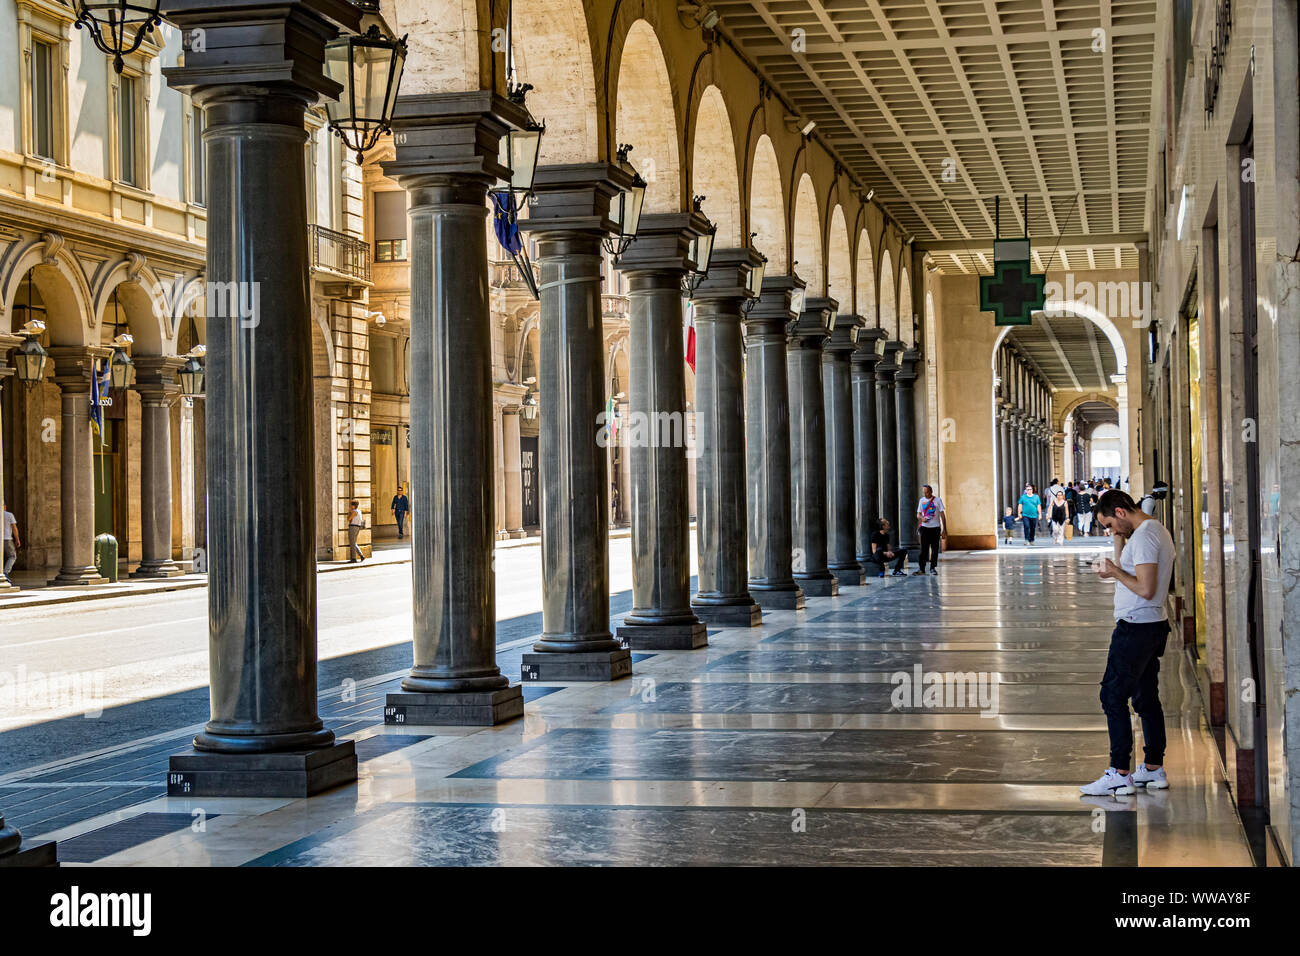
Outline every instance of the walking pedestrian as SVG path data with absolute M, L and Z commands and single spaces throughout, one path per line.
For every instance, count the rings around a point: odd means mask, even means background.
M 0 509 L 3 513 L 3 575 L 8 576 L 17 560 L 17 549 L 22 546 L 17 521 L 15 515 L 6 509 L 4 505 L 0 502 Z
M 1017 515 L 1022 522 L 1022 527 L 1026 544 L 1034 545 L 1036 526 L 1039 515 L 1040 499 L 1032 483 L 1027 483 L 1023 493 L 1018 502 Z
M 932 485 L 923 485 L 922 496 L 917 505 L 917 518 L 921 547 L 918 570 L 913 574 L 922 575 L 926 572 L 927 556 L 929 561 L 931 574 L 938 574 L 938 563 L 942 539 L 946 539 L 946 515 L 942 499 L 934 494 Z
M 1068 519 L 1068 507 L 1062 490 L 1058 488 L 1052 499 L 1050 515 L 1050 527 L 1054 542 L 1058 546 L 1062 546 L 1064 542 L 1065 526 Z
M 407 516 L 410 509 L 409 500 L 404 492 L 403 488 L 399 485 L 392 501 L 391 510 L 397 523 L 399 540 L 404 539 L 404 529 Z
M 1114 615 L 1116 623 L 1111 638 L 1106 669 L 1101 684 L 1100 700 L 1107 722 L 1110 745 L 1109 769 L 1096 781 L 1080 788 L 1083 794 L 1096 796 L 1132 794 L 1139 785 L 1148 789 L 1167 789 L 1168 782 L 1163 763 L 1166 741 L 1163 710 L 1158 695 L 1159 658 L 1164 652 L 1170 628 L 1165 607 L 1174 557 L 1174 544 L 1168 530 L 1157 520 L 1141 511 L 1126 492 L 1112 489 L 1101 496 L 1096 508 L 1097 520 L 1114 538 L 1114 560 L 1106 558 L 1097 563 L 1099 577 L 1114 582 Z M 1130 774 L 1133 740 L 1129 700 L 1141 720 L 1145 759 Z
M 356 563 L 364 560 L 365 556 L 358 544 L 359 535 L 365 527 L 365 519 L 361 512 L 358 500 L 351 500 L 350 505 L 350 510 L 348 518 L 348 533 L 350 554 L 349 563 Z
M 1087 487 L 1081 487 L 1077 500 L 1077 510 L 1080 533 L 1084 536 L 1090 536 L 1093 518 L 1094 500 L 1090 481 Z

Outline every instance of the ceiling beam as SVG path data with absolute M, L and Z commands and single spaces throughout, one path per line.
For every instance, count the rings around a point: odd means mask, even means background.
M 1148 233 L 1127 233 L 1080 234 L 1061 236 L 1031 236 L 1035 250 L 1042 251 L 1056 245 L 1068 247 L 1135 247 L 1136 243 L 1148 241 Z M 993 238 L 964 241 L 928 241 L 917 237 L 915 248 L 937 254 L 964 252 L 969 248 L 972 253 L 978 250 L 992 250 Z

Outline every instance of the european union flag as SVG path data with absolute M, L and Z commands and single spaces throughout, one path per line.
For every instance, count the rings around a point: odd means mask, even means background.
M 518 215 L 514 200 L 513 194 L 507 190 L 491 192 L 494 214 L 494 227 L 497 240 L 504 250 L 512 256 L 518 255 L 523 250 L 523 242 L 518 225 Z
M 95 435 L 99 438 L 102 447 L 107 439 L 104 432 L 103 408 L 102 399 L 108 394 L 110 381 L 109 363 L 105 363 L 102 375 L 99 370 L 99 359 L 92 359 L 92 378 L 90 398 L 91 405 L 90 414 L 91 427 Z

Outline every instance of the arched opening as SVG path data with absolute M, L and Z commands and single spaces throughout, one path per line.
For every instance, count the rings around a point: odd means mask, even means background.
M 853 295 L 852 265 L 847 228 L 842 206 L 837 204 L 831 214 L 827 251 L 827 296 L 838 302 L 838 312 L 848 314 L 856 311 Z
M 629 459 L 624 426 L 628 419 L 630 382 L 630 371 L 625 339 L 613 348 L 609 365 L 608 407 L 613 411 L 613 422 L 605 422 L 611 438 L 608 444 L 610 492 L 610 526 L 621 527 L 629 525 L 631 512 Z
M 855 308 L 858 313 L 864 316 L 868 327 L 878 327 L 879 323 L 874 268 L 874 260 L 869 237 L 865 229 L 859 234 L 855 267 L 856 280 L 855 297 Z
M 532 84 L 534 88 L 528 95 L 529 110 L 535 118 L 547 124 L 538 163 L 549 165 L 595 162 L 600 158 L 599 116 L 591 51 L 584 8 L 580 0 L 530 0 L 513 6 L 512 46 L 518 80 Z M 421 9 L 430 5 L 421 3 Z
M 878 307 L 880 316 L 879 327 L 886 332 L 886 341 L 894 341 L 898 339 L 898 325 L 893 268 L 889 252 L 885 250 L 881 257 Z
M 662 50 L 652 27 L 645 20 L 638 20 L 632 25 L 625 39 L 618 70 L 615 125 L 616 141 L 634 146 L 630 160 L 647 183 L 645 212 L 673 212 L 681 210 L 679 142 L 672 88 Z
M 820 223 L 815 188 L 809 174 L 803 173 L 796 190 L 793 225 L 793 271 L 805 280 L 808 297 L 819 297 L 825 295 L 826 286 Z
M 756 144 L 750 179 L 750 228 L 754 235 L 754 246 L 768 258 L 767 275 L 785 275 L 789 270 L 787 254 L 787 236 L 785 224 L 785 204 L 780 171 L 774 147 L 765 133 Z
M 718 228 L 715 241 L 718 248 L 735 248 L 743 246 L 741 231 L 741 204 L 738 167 L 730 120 L 721 92 L 716 86 L 708 86 L 701 97 L 694 124 L 691 163 L 692 193 L 706 197 L 701 209 Z
M 475 0 L 441 0 L 437 3 L 429 3 L 424 0 L 388 0 L 383 5 L 386 18 L 398 35 L 407 36 L 408 56 L 402 86 L 403 95 L 455 92 L 482 88 L 483 80 L 480 70 L 480 47 L 482 40 Z
M 900 274 L 899 281 L 898 304 L 898 339 L 910 348 L 915 345 L 916 337 L 915 318 L 912 300 L 912 292 L 910 274 L 907 269 L 903 269 Z

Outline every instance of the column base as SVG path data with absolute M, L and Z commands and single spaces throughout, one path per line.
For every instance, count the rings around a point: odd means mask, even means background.
M 163 562 L 151 563 L 142 562 L 136 570 L 128 576 L 133 579 L 153 579 L 178 577 L 184 575 L 185 571 L 173 561 L 169 560 Z
M 0 869 L 7 868 L 34 868 L 57 867 L 57 844 L 53 841 L 24 842 L 15 852 L 0 856 Z
M 615 636 L 625 648 L 639 650 L 693 650 L 707 645 L 707 627 L 702 623 L 697 622 L 693 624 L 671 624 L 657 625 L 625 624 L 617 628 Z
M 224 753 L 190 750 L 170 757 L 167 787 L 168 797 L 290 797 L 305 798 L 357 779 L 357 758 L 353 741 L 346 740 L 318 749 L 261 753 Z
M 836 596 L 839 592 L 839 584 L 835 577 L 827 572 L 826 577 L 804 578 L 796 578 L 797 583 L 807 597 L 816 597 Z
M 831 572 L 840 586 L 862 586 L 867 582 L 864 570 L 858 565 L 844 568 L 831 567 Z
M 766 590 L 756 587 L 751 581 L 750 592 L 756 602 L 765 610 L 803 610 L 806 605 L 804 592 L 797 586 L 791 588 Z
M 461 726 L 493 726 L 521 717 L 525 711 L 521 685 L 517 684 L 493 690 L 431 693 L 388 693 L 384 713 L 385 725 L 400 726 L 448 725 Z
M 518 529 L 507 532 L 510 539 L 521 539 L 527 537 L 527 532 L 522 529 Z
M 84 568 L 61 569 L 57 576 L 49 582 L 49 586 L 90 586 L 109 583 L 108 578 L 101 575 L 94 565 Z
M 16 592 L 20 590 L 18 586 L 14 584 L 6 578 L 0 578 L 0 593 L 9 593 Z
M 522 655 L 521 677 L 522 681 L 610 681 L 630 676 L 632 671 L 631 653 L 626 647 L 611 651 L 545 652 L 529 652 Z
M 752 600 L 747 604 L 730 604 L 724 605 L 692 603 L 692 609 L 703 622 L 723 627 L 749 627 L 760 626 L 762 622 L 762 607 Z

